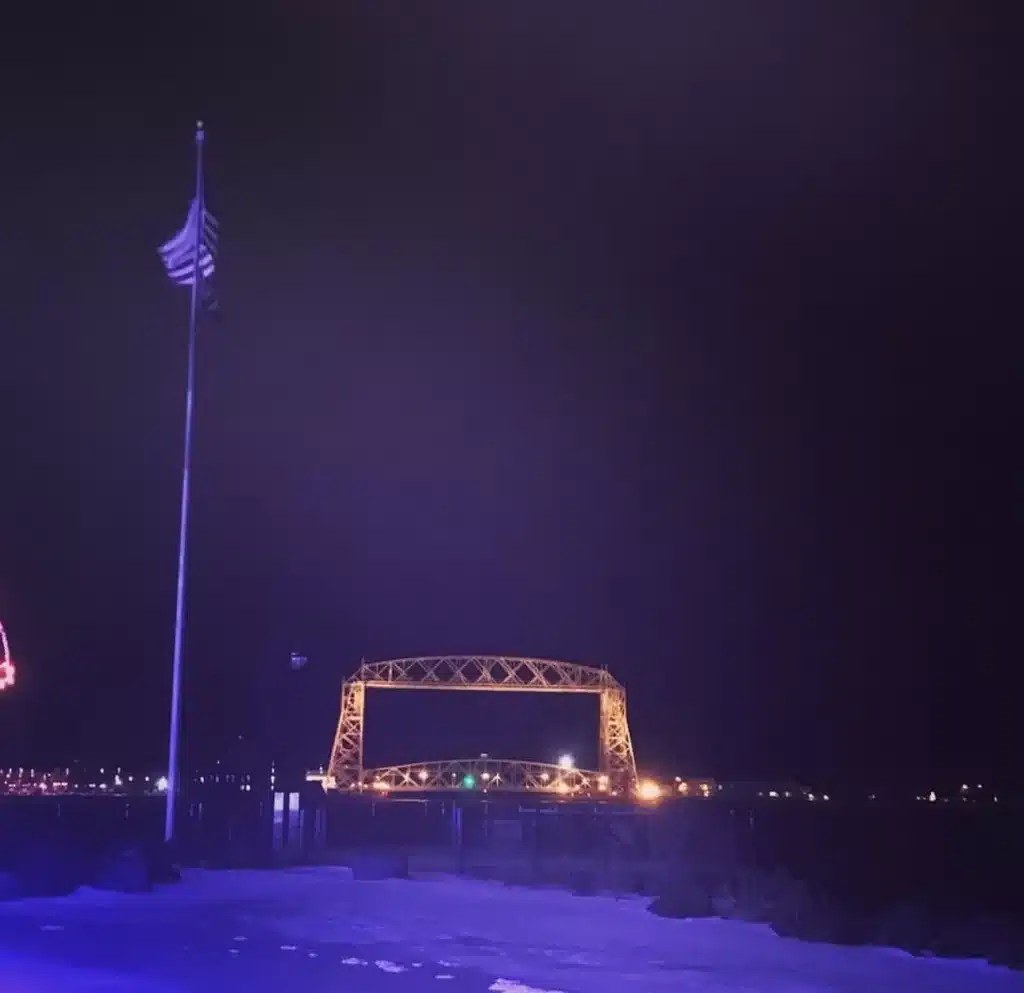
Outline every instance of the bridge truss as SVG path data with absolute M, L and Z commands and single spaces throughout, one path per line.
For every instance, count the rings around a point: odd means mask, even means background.
M 534 792 L 568 796 L 589 796 L 609 793 L 611 789 L 610 776 L 598 772 L 544 763 L 481 757 L 474 759 L 451 760 L 385 767 L 364 770 L 364 788 L 383 793 L 458 791 L 473 789 L 483 792 Z
M 342 686 L 340 714 L 325 782 L 326 787 L 347 790 L 382 789 L 409 790 L 448 789 L 453 772 L 460 785 L 467 775 L 482 785 L 497 774 L 507 790 L 546 789 L 550 783 L 554 792 L 578 792 L 583 782 L 614 794 L 633 789 L 637 782 L 635 758 L 627 718 L 625 689 L 607 670 L 560 661 L 500 656 L 447 656 L 400 659 L 362 664 Z M 366 689 L 426 689 L 450 691 L 585 693 L 599 696 L 599 769 L 595 772 L 568 770 L 540 763 L 484 759 L 365 769 L 363 759 Z M 444 783 L 433 787 L 421 784 Z

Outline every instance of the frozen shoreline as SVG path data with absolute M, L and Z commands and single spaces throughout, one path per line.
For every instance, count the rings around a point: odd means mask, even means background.
M 353 881 L 345 869 L 317 868 L 279 871 L 188 871 L 182 884 L 137 897 L 86 890 L 64 898 L 0 903 L 0 988 L 6 993 L 93 993 L 131 989 L 141 993 L 217 993 L 236 988 L 252 993 L 288 988 L 298 993 L 326 993 L 357 982 L 359 991 L 483 990 L 554 991 L 561 993 L 747 993 L 872 993 L 885 988 L 915 993 L 1000 993 L 1024 990 L 1024 974 L 975 962 L 922 959 L 888 949 L 834 947 L 779 938 L 768 927 L 721 920 L 669 920 L 650 915 L 642 898 L 577 897 L 565 892 L 459 879 Z

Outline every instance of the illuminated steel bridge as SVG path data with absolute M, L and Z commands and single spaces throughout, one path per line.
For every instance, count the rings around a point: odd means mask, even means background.
M 364 770 L 364 788 L 382 793 L 423 792 L 476 790 L 484 792 L 537 792 L 568 796 L 589 796 L 607 794 L 613 789 L 608 774 L 559 765 L 515 760 L 493 759 L 487 755 L 476 759 L 452 760 L 385 767 Z
M 603 792 L 613 795 L 631 792 L 637 785 L 636 765 L 626 713 L 626 689 L 604 669 L 550 660 L 497 656 L 446 656 L 402 659 L 370 663 L 364 661 L 342 687 L 341 711 L 324 784 L 325 788 L 350 791 L 413 792 L 473 788 L 520 792 L 534 791 L 565 795 Z M 584 693 L 599 696 L 598 770 L 592 771 L 518 760 L 476 759 L 421 763 L 373 769 L 364 768 L 363 755 L 366 689 L 404 689 L 458 691 L 561 693 Z

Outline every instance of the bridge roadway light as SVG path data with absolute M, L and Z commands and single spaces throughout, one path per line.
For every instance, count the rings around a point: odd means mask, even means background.
M 565 753 L 560 756 L 558 760 L 558 766 L 564 770 L 571 770 L 575 768 L 575 759 L 571 754 Z
M 640 800 L 646 802 L 654 802 L 661 798 L 662 794 L 662 788 L 658 783 L 652 780 L 642 780 L 637 787 L 637 794 Z

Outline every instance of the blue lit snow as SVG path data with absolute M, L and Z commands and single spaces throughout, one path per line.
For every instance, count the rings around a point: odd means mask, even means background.
M 67 898 L 0 904 L 0 992 L 5 993 L 216 993 L 321 993 L 393 991 L 397 993 L 540 993 L 879 993 L 999 993 L 1024 990 L 1024 974 L 973 962 L 917 959 L 896 951 L 806 944 L 777 937 L 767 927 L 722 921 L 673 921 L 648 914 L 645 900 L 574 896 L 557 890 L 507 888 L 499 884 L 454 879 L 353 881 L 344 870 L 324 868 L 281 871 L 189 872 L 183 884 L 139 897 L 84 891 Z

